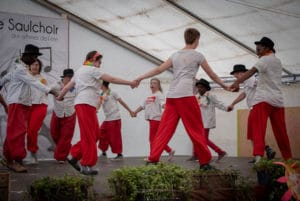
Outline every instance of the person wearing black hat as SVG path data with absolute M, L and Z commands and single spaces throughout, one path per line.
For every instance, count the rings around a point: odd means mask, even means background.
M 209 139 L 209 135 L 210 129 L 212 129 L 216 127 L 216 111 L 215 109 L 217 108 L 224 111 L 231 111 L 229 107 L 219 100 L 218 99 L 215 95 L 209 92 L 211 89 L 210 85 L 208 81 L 204 79 L 199 79 L 201 80 L 197 81 L 195 85 L 198 91 L 198 93 L 196 96 L 201 110 L 201 114 L 205 132 L 206 142 L 207 140 L 207 145 L 212 149 L 218 154 L 217 162 L 221 160 L 227 153 L 215 144 Z M 192 158 L 187 160 L 190 160 L 196 158 L 196 154 L 197 146 L 194 146 L 194 154 Z
M 256 89 L 257 83 L 255 76 L 251 76 L 250 78 L 244 81 L 243 86 L 243 90 L 235 100 L 229 106 L 232 110 L 236 104 L 240 102 L 246 98 L 246 100 L 249 110 L 250 108 L 250 113 L 248 114 L 251 114 L 251 110 L 253 105 L 253 101 Z M 241 64 L 237 64 L 233 66 L 233 70 L 230 74 L 234 76 L 234 77 L 238 79 L 244 75 L 244 73 L 248 71 L 248 69 L 246 69 L 245 65 Z M 266 150 L 267 158 L 270 160 L 274 158 L 276 154 L 276 152 L 267 145 L 266 146 Z M 248 126 L 252 124 L 248 121 L 251 121 L 250 115 L 248 116 L 247 139 L 249 140 L 253 143 L 253 139 L 251 130 L 252 126 Z M 255 159 L 248 162 L 250 163 L 254 163 Z
M 283 95 L 281 91 L 281 81 L 282 67 L 281 62 L 275 55 L 274 43 L 271 39 L 264 37 L 259 41 L 255 41 L 257 56 L 258 54 L 259 59 L 253 67 L 247 71 L 229 87 L 233 90 L 238 90 L 239 85 L 256 73 L 258 74 L 257 85 L 252 104 L 253 106 L 250 116 L 250 124 L 253 141 L 253 154 L 257 162 L 263 157 L 265 149 L 265 140 L 267 121 L 269 117 L 275 138 L 282 155 L 285 160 L 292 158 L 290 143 L 287 133 L 284 115 L 284 110 Z
M 76 93 L 74 87 L 67 92 L 62 101 L 58 101 L 55 97 L 53 98 L 54 104 L 53 111 L 50 123 L 50 132 L 53 140 L 56 145 L 54 152 L 54 159 L 61 163 L 65 162 L 68 156 L 71 146 L 71 141 L 73 137 L 75 128 L 76 120 L 76 115 L 74 107 L 74 101 Z M 61 81 L 58 82 L 52 89 L 58 92 L 60 92 L 63 88 L 65 86 L 70 82 L 74 74 L 73 69 L 69 68 L 63 70 L 63 74 L 61 77 Z
M 37 57 L 42 55 L 43 54 L 39 52 L 39 48 L 36 46 L 31 44 L 27 44 L 24 49 L 23 55 L 29 55 L 35 58 L 37 58 Z
M 23 166 L 22 160 L 26 157 L 25 140 L 28 125 L 30 110 L 32 104 L 31 99 L 31 86 L 32 86 L 46 93 L 50 93 L 54 95 L 58 95 L 48 87 L 37 81 L 28 71 L 28 67 L 38 61 L 34 55 L 38 52 L 29 51 L 28 52 L 29 48 L 27 48 L 26 53 L 22 55 L 20 62 L 15 64 L 16 66 L 15 70 L 7 74 L 0 79 L 0 89 L 6 82 L 10 82 L 7 92 L 8 112 L 7 129 L 7 133 L 5 141 L 3 148 L 3 154 L 7 162 L 7 167 L 12 170 L 16 172 L 27 172 L 26 166 Z

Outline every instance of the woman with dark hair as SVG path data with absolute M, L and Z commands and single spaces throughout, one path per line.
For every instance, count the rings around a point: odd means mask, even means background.
M 36 88 L 45 93 L 49 93 L 56 94 L 52 91 L 48 87 L 44 85 L 30 74 L 28 70 L 29 65 L 30 65 L 37 61 L 36 57 L 40 54 L 37 47 L 31 45 L 31 48 L 25 48 L 26 51 L 23 53 L 19 63 L 16 64 L 16 69 L 12 72 L 5 75 L 0 81 L 0 89 L 6 82 L 10 81 L 7 92 L 8 113 L 7 126 L 7 133 L 3 148 L 3 154 L 6 160 L 6 164 L 8 168 L 16 172 L 27 172 L 27 169 L 23 165 L 22 161 L 26 156 L 25 141 L 25 137 L 27 130 L 30 112 L 31 104 L 31 86 Z M 33 50 L 35 51 L 29 51 L 29 49 Z
M 98 51 L 92 51 L 87 54 L 84 64 L 76 71 L 74 76 L 70 82 L 64 87 L 57 99 L 62 100 L 64 96 L 70 89 L 76 85 L 75 109 L 78 119 L 80 130 L 80 141 L 71 148 L 70 153 L 72 158 L 68 162 L 77 170 L 86 175 L 94 175 L 99 173 L 91 168 L 96 165 L 97 159 L 97 148 L 96 144 L 98 137 L 99 130 L 98 119 L 96 113 L 96 109 L 99 98 L 99 91 L 101 84 L 101 79 L 112 83 L 125 85 L 136 86 L 136 81 L 128 81 L 120 78 L 114 77 L 101 71 L 100 68 L 102 56 Z M 80 161 L 81 166 L 79 166 L 78 161 Z
M 38 163 L 36 154 L 38 150 L 38 133 L 42 126 L 42 125 L 47 113 L 48 99 L 48 98 L 47 94 L 46 94 L 32 86 L 31 87 L 31 91 L 32 103 L 29 120 L 27 135 L 27 148 L 30 153 L 30 158 L 29 163 L 32 164 L 36 164 Z M 47 81 L 41 74 L 42 67 L 42 63 L 39 59 L 35 59 L 37 60 L 29 66 L 29 71 L 34 78 L 40 82 L 45 85 L 47 85 Z

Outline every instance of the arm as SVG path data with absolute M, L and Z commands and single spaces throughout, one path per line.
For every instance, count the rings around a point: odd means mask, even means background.
M 63 100 L 63 98 L 68 91 L 73 87 L 75 86 L 75 81 L 73 80 L 71 80 L 68 84 L 64 86 L 64 87 L 59 94 L 57 98 L 57 100 Z
M 102 79 L 108 82 L 116 84 L 124 85 L 128 85 L 132 86 L 134 85 L 134 81 L 131 81 L 125 80 L 121 78 L 115 77 L 105 73 L 101 76 L 101 80 Z
M 223 88 L 226 90 L 228 90 L 228 88 L 224 83 L 218 76 L 216 73 L 215 75 L 215 73 L 205 59 L 201 64 L 201 66 L 205 72 L 206 72 L 209 77 Z
M 12 72 L 11 72 L 9 73 L 8 73 L 3 77 L 0 79 L 0 89 L 1 89 L 3 85 L 4 85 L 11 80 L 12 74 Z
M 242 77 L 238 78 L 230 87 L 231 90 L 234 91 L 239 89 L 239 84 L 244 82 L 244 81 L 248 79 L 257 72 L 257 71 L 256 67 L 252 67 L 252 68 L 244 73 Z
M 2 95 L 0 93 L 0 102 L 4 108 L 6 113 L 8 113 L 8 107 Z
M 171 59 L 169 59 L 167 60 L 159 66 L 158 66 L 155 68 L 140 76 L 136 79 L 139 82 L 144 79 L 146 79 L 154 76 L 159 74 L 163 72 L 172 66 L 172 62 Z
M 245 92 L 243 92 L 230 104 L 229 108 L 230 106 L 233 110 L 234 105 L 240 102 L 246 98 L 246 96 Z
M 138 115 L 136 114 L 143 110 L 143 107 L 139 106 L 134 112 L 135 116 Z
M 135 117 L 135 114 L 124 101 L 120 98 L 117 99 L 120 104 L 130 113 L 131 117 Z
M 222 101 L 218 100 L 216 96 L 214 95 L 209 95 L 208 97 L 210 100 L 215 106 L 216 107 L 221 110 L 225 111 L 229 111 L 229 109 Z

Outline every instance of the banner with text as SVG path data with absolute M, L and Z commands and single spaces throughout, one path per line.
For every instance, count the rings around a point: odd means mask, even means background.
M 0 12 L 0 42 L 1 46 L 0 51 L 0 77 L 1 77 L 14 68 L 15 59 L 18 59 L 23 51 L 26 44 L 32 44 L 38 46 L 43 55 L 38 58 L 43 62 L 43 68 L 42 73 L 46 78 L 49 84 L 57 81 L 62 73 L 63 69 L 68 67 L 68 20 L 61 18 L 49 18 L 37 16 L 13 14 L 11 13 Z

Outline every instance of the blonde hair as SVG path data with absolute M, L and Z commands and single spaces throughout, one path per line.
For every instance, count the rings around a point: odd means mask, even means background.
M 158 83 L 159 91 L 162 92 L 163 92 L 163 90 L 161 86 L 161 81 L 157 78 L 153 78 L 149 81 L 151 82 L 152 81 L 157 81 Z

